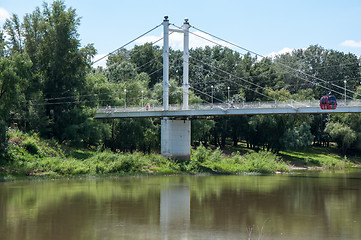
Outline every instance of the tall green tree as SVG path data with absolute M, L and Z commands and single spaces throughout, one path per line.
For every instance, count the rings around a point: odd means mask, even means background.
M 21 86 L 25 81 L 31 67 L 31 63 L 29 59 L 25 56 L 18 54 L 14 54 L 8 57 L 0 56 L 0 152 L 4 150 L 7 144 L 6 137 L 6 129 L 9 125 L 11 116 L 15 114 L 18 106 L 21 101 Z
M 12 55 L 16 53 L 26 54 L 30 59 L 32 63 L 31 72 L 31 76 L 22 84 L 23 90 L 21 91 L 24 99 L 23 104 L 16 110 L 23 121 L 22 127 L 26 130 L 37 130 L 50 137 L 55 137 L 61 141 L 66 140 L 73 140 L 70 132 L 74 132 L 75 126 L 80 125 L 86 118 L 91 116 L 85 107 L 82 96 L 85 95 L 85 78 L 90 69 L 90 59 L 96 52 L 92 44 L 81 49 L 79 35 L 77 31 L 80 23 L 80 19 L 77 15 L 75 9 L 67 8 L 63 1 L 57 0 L 50 4 L 44 3 L 42 9 L 38 8 L 32 13 L 25 15 L 23 24 L 16 15 L 5 23 L 4 28 L 8 36 L 10 36 L 8 43 L 8 52 Z M 74 136 L 81 138 L 81 131 L 75 132 Z
M 55 1 L 50 5 L 44 3 L 42 15 L 42 35 L 38 49 L 39 53 L 38 58 L 43 86 L 43 95 L 46 99 L 46 115 L 51 120 L 49 125 L 51 135 L 60 140 L 71 140 L 71 136 L 65 133 L 75 131 L 68 131 L 67 128 L 72 129 L 83 121 L 81 115 L 85 114 L 82 110 L 82 103 L 79 95 L 84 94 L 85 78 L 89 62 L 88 61 L 89 55 L 95 54 L 95 50 L 91 51 L 89 45 L 87 50 L 81 49 L 79 35 L 77 31 L 80 21 L 74 9 L 66 7 L 63 1 Z M 37 10 L 33 15 L 33 20 L 38 17 Z M 37 24 L 32 24 L 34 32 Z

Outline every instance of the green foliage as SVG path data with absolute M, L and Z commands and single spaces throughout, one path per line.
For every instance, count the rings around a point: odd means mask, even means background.
M 148 162 L 145 157 L 138 153 L 132 154 L 116 154 L 109 152 L 103 152 L 97 154 L 85 162 L 91 167 L 90 173 L 94 174 L 105 173 L 140 173 L 144 171 L 148 168 Z
M 146 155 L 138 152 L 130 153 L 115 152 L 107 151 L 97 152 L 86 150 L 63 149 L 54 141 L 47 141 L 41 140 L 36 134 L 30 135 L 13 129 L 9 131 L 9 150 L 6 155 L 7 162 L 0 162 L 1 165 L 2 175 L 19 176 L 34 176 L 55 177 L 63 176 L 96 175 L 112 174 L 116 175 L 141 174 L 169 174 L 192 173 L 231 174 L 238 174 L 247 172 L 260 173 L 267 173 L 284 172 L 289 171 L 289 167 L 274 153 L 263 151 L 250 153 L 243 155 L 237 153 L 227 157 L 219 148 L 213 150 L 200 145 L 197 149 L 193 150 L 189 161 L 178 161 L 166 158 L 157 154 Z M 303 157 L 305 166 L 320 166 L 326 168 L 343 168 L 346 164 L 344 160 L 335 156 L 328 154 L 322 154 L 315 152 L 315 155 L 310 154 Z M 296 154 L 294 158 L 300 157 L 301 153 L 292 152 Z
M 151 164 L 149 173 L 150 172 L 152 172 L 160 174 L 167 174 L 165 175 L 173 174 L 177 174 L 181 173 L 182 168 L 181 167 L 182 164 L 178 163 L 174 160 L 172 159 L 168 159 L 159 155 L 149 155 L 146 157 L 150 158 Z
M 307 166 L 316 167 L 331 168 L 335 169 L 339 168 L 340 169 L 344 167 L 347 162 L 343 162 L 337 159 L 331 158 L 333 159 L 321 159 L 309 157 L 308 157 L 306 158 L 305 159 L 305 165 Z
M 4 121 L 0 119 L 0 158 L 2 158 L 2 154 L 5 152 L 7 145 L 8 140 L 6 134 L 6 125 Z
M 208 149 L 201 145 L 197 149 L 192 152 L 192 157 L 189 164 L 190 166 L 188 170 L 198 172 L 205 171 L 204 167 L 210 169 L 215 172 L 232 173 L 254 172 L 259 173 L 273 173 L 277 171 L 288 171 L 288 166 L 280 160 L 278 156 L 270 152 L 263 151 L 256 153 L 252 153 L 241 156 L 238 153 L 231 157 L 224 156 L 221 150 L 217 149 L 214 151 Z
M 348 126 L 338 122 L 331 122 L 326 125 L 325 132 L 329 134 L 333 140 L 337 142 L 339 148 L 340 148 L 345 152 L 351 145 L 356 139 L 356 133 Z
M 204 163 L 209 158 L 211 154 L 211 150 L 206 148 L 206 147 L 201 144 L 196 150 L 192 151 L 191 160 L 192 161 L 200 163 Z
M 161 81 L 162 77 L 162 72 L 158 70 L 162 68 L 162 51 L 158 46 L 147 43 L 141 46 L 136 46 L 130 51 L 131 61 L 137 65 L 138 69 L 138 73 L 142 72 L 146 73 L 150 76 L 149 85 L 148 87 L 153 87 L 156 83 Z
M 40 150 L 38 144 L 37 146 L 37 142 L 33 139 L 28 139 L 26 140 L 21 143 L 21 147 L 24 147 L 26 151 L 33 155 L 38 154 Z
M 281 155 L 283 159 L 287 160 L 288 163 L 297 167 L 310 167 L 311 169 L 315 167 L 319 167 L 329 169 L 327 168 L 336 169 L 341 169 L 346 167 L 350 165 L 350 161 L 345 157 L 343 157 L 336 153 L 335 149 L 328 149 L 320 147 L 309 147 L 309 148 L 297 151 L 291 151 L 289 150 L 281 152 Z
M 20 131 L 16 129 L 8 129 L 8 138 L 9 146 L 7 154 L 7 159 L 10 161 L 22 160 L 39 158 L 48 157 L 64 157 L 66 152 L 62 149 L 56 141 L 52 140 L 41 140 L 37 134 L 25 134 Z
M 21 91 L 21 87 L 24 83 L 24 78 L 28 71 L 31 65 L 26 55 L 21 55 L 15 52 L 13 55 L 5 57 L 6 56 L 0 56 L 0 155 L 6 148 L 6 129 L 9 122 L 10 117 L 10 112 L 16 112 L 16 108 L 20 102 Z
M 96 52 L 91 44 L 81 49 L 79 37 L 77 31 L 80 21 L 74 9 L 66 7 L 63 1 L 55 1 L 50 4 L 44 3 L 41 11 L 38 7 L 32 14 L 26 14 L 22 23 L 20 19 L 15 15 L 5 23 L 4 31 L 10 36 L 8 45 L 10 56 L 6 60 L 0 59 L 0 71 L 6 78 L 0 76 L 0 86 L 2 85 L 1 80 L 9 81 L 12 85 L 3 85 L 4 92 L 12 98 L 1 102 L 7 104 L 8 108 L 18 103 L 19 105 L 12 111 L 22 120 L 20 127 L 38 131 L 44 136 L 53 137 L 61 141 L 68 140 L 76 145 L 85 140 L 94 144 L 99 144 L 99 140 L 89 140 L 89 134 L 85 133 L 84 129 L 96 128 L 93 123 L 86 126 L 78 126 L 84 123 L 89 123 L 85 120 L 90 117 L 83 105 L 82 99 L 79 97 L 80 93 L 84 94 L 85 86 L 85 75 L 89 69 L 90 59 Z M 5 100 L 6 95 L 0 94 L 1 100 Z M 1 71 L 2 65 L 6 66 L 6 71 Z M 17 98 L 18 94 L 22 97 L 21 102 Z M 1 115 L 6 118 L 9 116 Z
M 146 155 L 139 153 L 115 153 L 108 151 L 100 152 L 93 154 L 86 152 L 77 150 L 66 156 L 62 149 L 50 142 L 43 141 L 36 135 L 32 135 L 24 134 L 19 131 L 11 130 L 9 134 L 10 149 L 7 156 L 8 161 L 7 168 L 9 173 L 14 173 L 22 175 L 47 175 L 72 176 L 82 174 L 96 175 L 99 174 L 136 174 L 145 173 L 172 174 L 184 172 L 189 172 L 193 173 L 202 172 L 224 172 L 237 173 L 245 171 L 264 172 L 271 172 L 271 170 L 264 170 L 269 166 L 264 163 L 271 153 L 265 157 L 261 156 L 260 160 L 249 160 L 250 157 L 246 157 L 241 160 L 238 155 L 231 158 L 225 157 L 219 148 L 213 151 L 202 146 L 192 152 L 192 156 L 190 161 L 180 162 L 157 155 Z M 248 164 L 247 167 L 243 166 L 244 162 Z M 53 151 L 60 152 L 53 155 Z
M 313 136 L 310 131 L 310 127 L 307 123 L 303 123 L 300 127 L 295 127 L 292 129 L 287 130 L 285 134 L 282 138 L 281 141 L 283 141 L 283 146 L 284 144 L 285 149 L 291 149 L 295 150 L 305 148 L 309 146 L 312 142 L 314 137 Z
M 213 120 L 200 120 L 194 119 L 196 120 L 192 120 L 191 129 L 191 136 L 192 142 L 197 142 L 195 141 L 206 143 L 207 141 L 207 139 L 210 134 L 211 129 L 213 128 L 215 124 Z
M 278 171 L 288 171 L 288 167 L 285 163 L 281 162 L 280 158 L 276 155 L 272 153 L 263 151 L 261 152 L 248 154 L 244 156 L 245 160 L 244 159 L 245 164 L 250 171 L 253 172 L 268 173 L 272 173 Z

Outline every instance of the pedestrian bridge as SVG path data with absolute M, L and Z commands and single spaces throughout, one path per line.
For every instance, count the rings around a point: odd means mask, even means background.
M 199 117 L 214 116 L 248 115 L 283 114 L 311 114 L 334 113 L 361 113 L 361 102 L 352 98 L 350 102 L 345 100 L 350 97 L 354 95 L 361 95 L 346 89 L 346 80 L 344 81 L 345 87 L 338 86 L 329 82 L 292 68 L 283 64 L 281 66 L 297 76 L 301 73 L 301 79 L 310 84 L 316 85 L 345 98 L 344 102 L 339 101 L 338 106 L 335 110 L 321 110 L 319 101 L 311 101 L 303 102 L 295 101 L 272 90 L 250 81 L 246 78 L 235 75 L 211 64 L 209 64 L 190 55 L 189 44 L 190 25 L 187 18 L 180 28 L 169 22 L 168 16 L 165 16 L 162 24 L 161 24 L 146 33 L 163 25 L 163 78 L 162 85 L 163 89 L 162 106 L 143 106 L 143 90 L 141 97 L 141 106 L 131 106 L 127 105 L 126 96 L 128 90 L 124 89 L 124 107 L 115 106 L 99 108 L 94 118 L 100 119 L 121 118 L 161 118 L 161 152 L 163 156 L 184 159 L 190 159 L 191 137 L 191 119 Z M 250 102 L 232 103 L 232 99 L 230 95 L 230 90 L 231 86 L 227 86 L 227 98 L 218 99 L 214 98 L 214 90 L 213 81 L 208 82 L 208 90 L 211 90 L 211 94 L 202 91 L 205 89 L 196 89 L 190 86 L 189 81 L 189 60 L 194 60 L 202 65 L 198 66 L 201 70 L 204 66 L 211 69 L 210 73 L 220 79 L 227 77 L 237 79 L 237 83 L 229 79 L 231 85 L 236 86 L 239 89 L 250 90 L 263 97 L 275 100 L 271 102 Z M 176 106 L 169 104 L 169 59 L 170 55 L 169 46 L 169 35 L 174 32 L 179 32 L 183 34 L 183 92 L 182 105 Z M 203 101 L 210 101 L 212 104 L 192 105 L 189 104 L 189 89 L 196 91 L 203 95 Z M 261 92 L 270 92 L 285 99 L 289 99 L 289 102 L 281 102 Z M 328 87 L 323 86 L 320 84 L 329 85 L 338 90 L 338 92 Z M 225 101 L 227 103 L 213 104 L 215 99 L 218 102 Z M 247 50 L 247 52 L 254 54 L 258 57 L 259 55 Z M 170 29 L 170 25 L 177 27 Z M 238 46 L 226 41 L 228 43 L 234 46 Z M 339 91 L 344 89 L 344 94 Z
M 152 106 L 146 109 L 146 107 L 107 107 L 98 108 L 95 118 L 99 119 L 116 118 L 161 118 L 165 117 L 182 118 L 195 118 L 199 116 L 219 116 L 242 115 L 255 115 L 278 114 L 312 114 L 335 113 L 361 113 L 361 101 L 338 101 L 338 107 L 334 110 L 322 110 L 319 105 L 319 101 L 310 101 L 298 102 L 294 101 L 290 102 L 281 102 L 275 101 L 273 102 L 246 102 L 230 104 L 205 104 L 189 105 L 187 109 L 182 109 L 182 105 L 169 105 L 169 109 L 166 111 L 163 110 L 163 106 Z

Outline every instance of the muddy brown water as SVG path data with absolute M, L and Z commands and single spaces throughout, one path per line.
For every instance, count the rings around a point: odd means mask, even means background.
M 35 181 L 0 182 L 0 240 L 47 239 L 162 239 L 328 239 L 361 239 L 361 171 L 338 171 L 311 173 L 263 176 L 180 176 L 158 177 L 130 177 Z

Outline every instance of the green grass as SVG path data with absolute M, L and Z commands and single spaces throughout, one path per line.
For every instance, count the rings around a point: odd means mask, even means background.
M 302 151 L 281 151 L 280 156 L 288 162 L 288 163 L 297 167 L 306 167 L 337 168 L 342 168 L 346 167 L 351 166 L 351 162 L 344 156 L 338 154 L 336 149 L 332 148 L 328 148 L 316 147 L 312 146 L 307 149 Z
M 191 164 L 199 167 L 194 169 L 196 171 L 201 171 L 200 166 L 205 167 L 212 170 L 213 172 L 217 172 L 235 174 L 247 172 L 262 173 L 267 173 L 284 172 L 288 171 L 288 167 L 277 155 L 270 152 L 261 151 L 259 152 L 253 152 L 242 155 L 239 154 L 239 152 L 235 153 L 230 156 L 224 155 L 220 149 L 213 150 L 205 148 L 204 146 L 200 146 L 192 153 Z
M 116 153 L 109 151 L 95 151 L 80 149 L 65 148 L 53 140 L 42 140 L 35 134 L 26 134 L 12 129 L 9 133 L 9 145 L 7 153 L 0 160 L 0 180 L 24 177 L 38 177 L 51 178 L 81 176 L 158 174 L 162 175 L 177 174 L 196 174 L 200 173 L 221 174 L 260 173 L 288 172 L 291 166 L 334 168 L 344 168 L 352 165 L 351 161 L 340 155 L 333 149 L 323 148 L 311 147 L 304 151 L 284 151 L 277 155 L 270 152 L 249 150 L 243 146 L 236 148 L 229 148 L 225 150 L 207 148 L 202 145 L 192 151 L 190 161 L 178 161 L 166 158 L 158 154 L 147 155 L 138 152 L 132 153 Z

